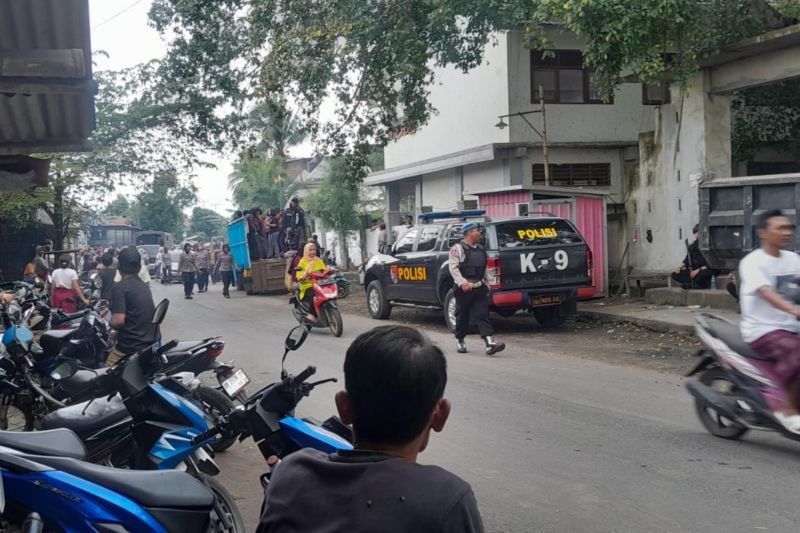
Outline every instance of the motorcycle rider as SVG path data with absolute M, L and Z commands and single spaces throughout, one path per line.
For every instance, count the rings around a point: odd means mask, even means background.
M 356 449 L 328 454 L 308 448 L 289 455 L 275 468 L 258 532 L 346 531 L 351 532 L 445 532 L 474 533 L 484 531 L 473 490 L 465 481 L 438 466 L 417 464 L 417 457 L 428 445 L 431 431 L 442 432 L 451 410 L 451 403 L 443 397 L 447 378 L 446 360 L 441 350 L 422 333 L 406 326 L 380 326 L 360 335 L 349 347 L 344 364 L 345 390 L 337 393 L 335 399 L 342 422 L 353 425 Z
M 493 355 L 505 349 L 505 343 L 495 343 L 493 338 L 494 332 L 488 316 L 489 300 L 489 282 L 486 271 L 487 257 L 486 251 L 479 243 L 481 236 L 481 228 L 477 222 L 467 222 L 462 227 L 463 241 L 451 247 L 448 266 L 455 285 L 454 291 L 456 303 L 456 329 L 457 349 L 458 353 L 467 353 L 465 340 L 471 321 L 477 322 L 480 335 L 485 341 L 487 355 Z
M 303 256 L 298 263 L 296 269 L 296 278 L 299 284 L 299 294 L 298 298 L 305 303 L 309 311 L 305 318 L 310 322 L 316 322 L 317 318 L 313 303 L 314 293 L 312 289 L 314 283 L 310 276 L 311 272 L 316 272 L 323 271 L 327 268 L 324 262 L 317 255 L 317 248 L 314 242 L 309 241 L 305 245 L 303 251 Z
M 787 400 L 784 406 L 771 406 L 775 411 L 775 417 L 790 431 L 800 434 L 800 338 L 800 307 L 793 302 L 792 291 L 797 291 L 797 281 L 800 276 L 800 254 L 785 249 L 794 241 L 794 225 L 780 210 L 769 210 L 758 217 L 757 228 L 761 247 L 747 255 L 739 264 L 741 315 L 741 333 L 743 338 L 757 352 L 772 359 L 772 374 L 786 393 Z

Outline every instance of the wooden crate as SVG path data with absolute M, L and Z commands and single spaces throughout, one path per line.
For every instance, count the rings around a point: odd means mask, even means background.
M 284 283 L 284 276 L 286 264 L 284 259 L 278 258 L 276 259 L 268 259 L 256 261 L 252 263 L 253 279 L 253 292 L 262 294 L 281 293 L 286 291 Z

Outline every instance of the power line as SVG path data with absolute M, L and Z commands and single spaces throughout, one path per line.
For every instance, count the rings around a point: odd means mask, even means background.
M 112 16 L 93 26 L 90 28 L 93 30 L 115 19 L 130 10 L 134 7 L 139 4 L 145 0 L 136 0 L 135 2 Z

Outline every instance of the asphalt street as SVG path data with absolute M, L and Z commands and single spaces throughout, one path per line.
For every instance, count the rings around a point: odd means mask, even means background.
M 455 354 L 452 338 L 437 325 L 428 333 L 446 350 L 450 374 L 446 394 L 455 407 L 445 430 L 433 436 L 429 449 L 421 455 L 420 462 L 438 464 L 464 478 L 475 491 L 487 531 L 519 532 L 702 531 L 797 531 L 800 517 L 796 493 L 800 445 L 772 434 L 750 433 L 737 443 L 708 436 L 696 419 L 691 399 L 682 387 L 680 375 L 594 360 L 610 348 L 576 330 L 566 355 L 564 335 L 535 330 L 507 336 L 508 348 L 498 357 L 489 358 L 477 349 L 466 355 Z M 181 286 L 153 286 L 155 300 L 168 296 L 172 304 L 163 328 L 164 340 L 223 336 L 228 344 L 220 359 L 236 361 L 252 378 L 251 391 L 278 378 L 284 336 L 295 325 L 285 297 L 259 297 L 233 291 L 231 300 L 222 299 L 220 286 L 184 301 Z M 366 316 L 344 315 L 344 335 L 337 340 L 326 330 L 314 330 L 303 347 L 289 356 L 287 367 L 296 373 L 311 363 L 317 367 L 317 378 L 342 377 L 342 365 L 346 348 L 356 335 L 381 323 Z M 262 496 L 258 478 L 266 464 L 250 440 L 216 456 L 222 468 L 221 479 L 236 497 L 250 527 L 255 525 Z M 322 386 L 300 404 L 297 415 L 324 419 L 335 413 L 333 397 L 342 383 Z M 358 286 L 349 298 L 364 298 Z

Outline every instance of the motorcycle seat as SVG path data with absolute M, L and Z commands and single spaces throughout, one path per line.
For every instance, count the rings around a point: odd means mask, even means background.
M 71 377 L 60 380 L 59 383 L 63 389 L 67 391 L 71 395 L 73 395 L 84 392 L 89 383 L 97 377 L 106 374 L 109 369 L 108 367 L 104 367 L 92 370 L 79 370 Z
M 67 429 L 55 429 L 47 431 L 26 432 L 0 431 L 0 446 L 5 446 L 28 454 L 45 455 L 53 455 L 76 459 L 86 459 L 86 449 L 83 443 L 75 433 Z
M 80 436 L 85 437 L 95 432 L 126 419 L 129 415 L 120 396 L 115 394 L 111 399 L 103 398 L 96 399 L 90 402 L 84 402 L 68 406 L 51 412 L 42 419 L 41 424 L 43 429 L 67 428 L 73 431 Z
M 209 507 L 213 505 L 213 493 L 198 480 L 186 473 L 176 470 L 150 471 L 124 470 L 112 468 L 64 457 L 45 457 L 33 456 L 27 458 L 33 461 L 76 476 L 126 496 L 146 507 L 165 508 L 186 508 Z
M 737 353 L 747 358 L 752 359 L 770 361 L 773 360 L 758 353 L 747 343 L 743 339 L 738 325 L 721 319 L 713 319 L 709 317 L 707 320 L 709 333 L 723 342 Z
M 48 330 L 41 335 L 40 344 L 45 354 L 52 356 L 57 355 L 59 352 L 63 343 L 77 330 L 75 329 L 56 329 L 54 330 Z
M 193 341 L 182 341 L 178 342 L 176 346 L 165 353 L 168 358 L 184 355 L 193 349 L 205 343 L 204 341 L 191 340 Z

